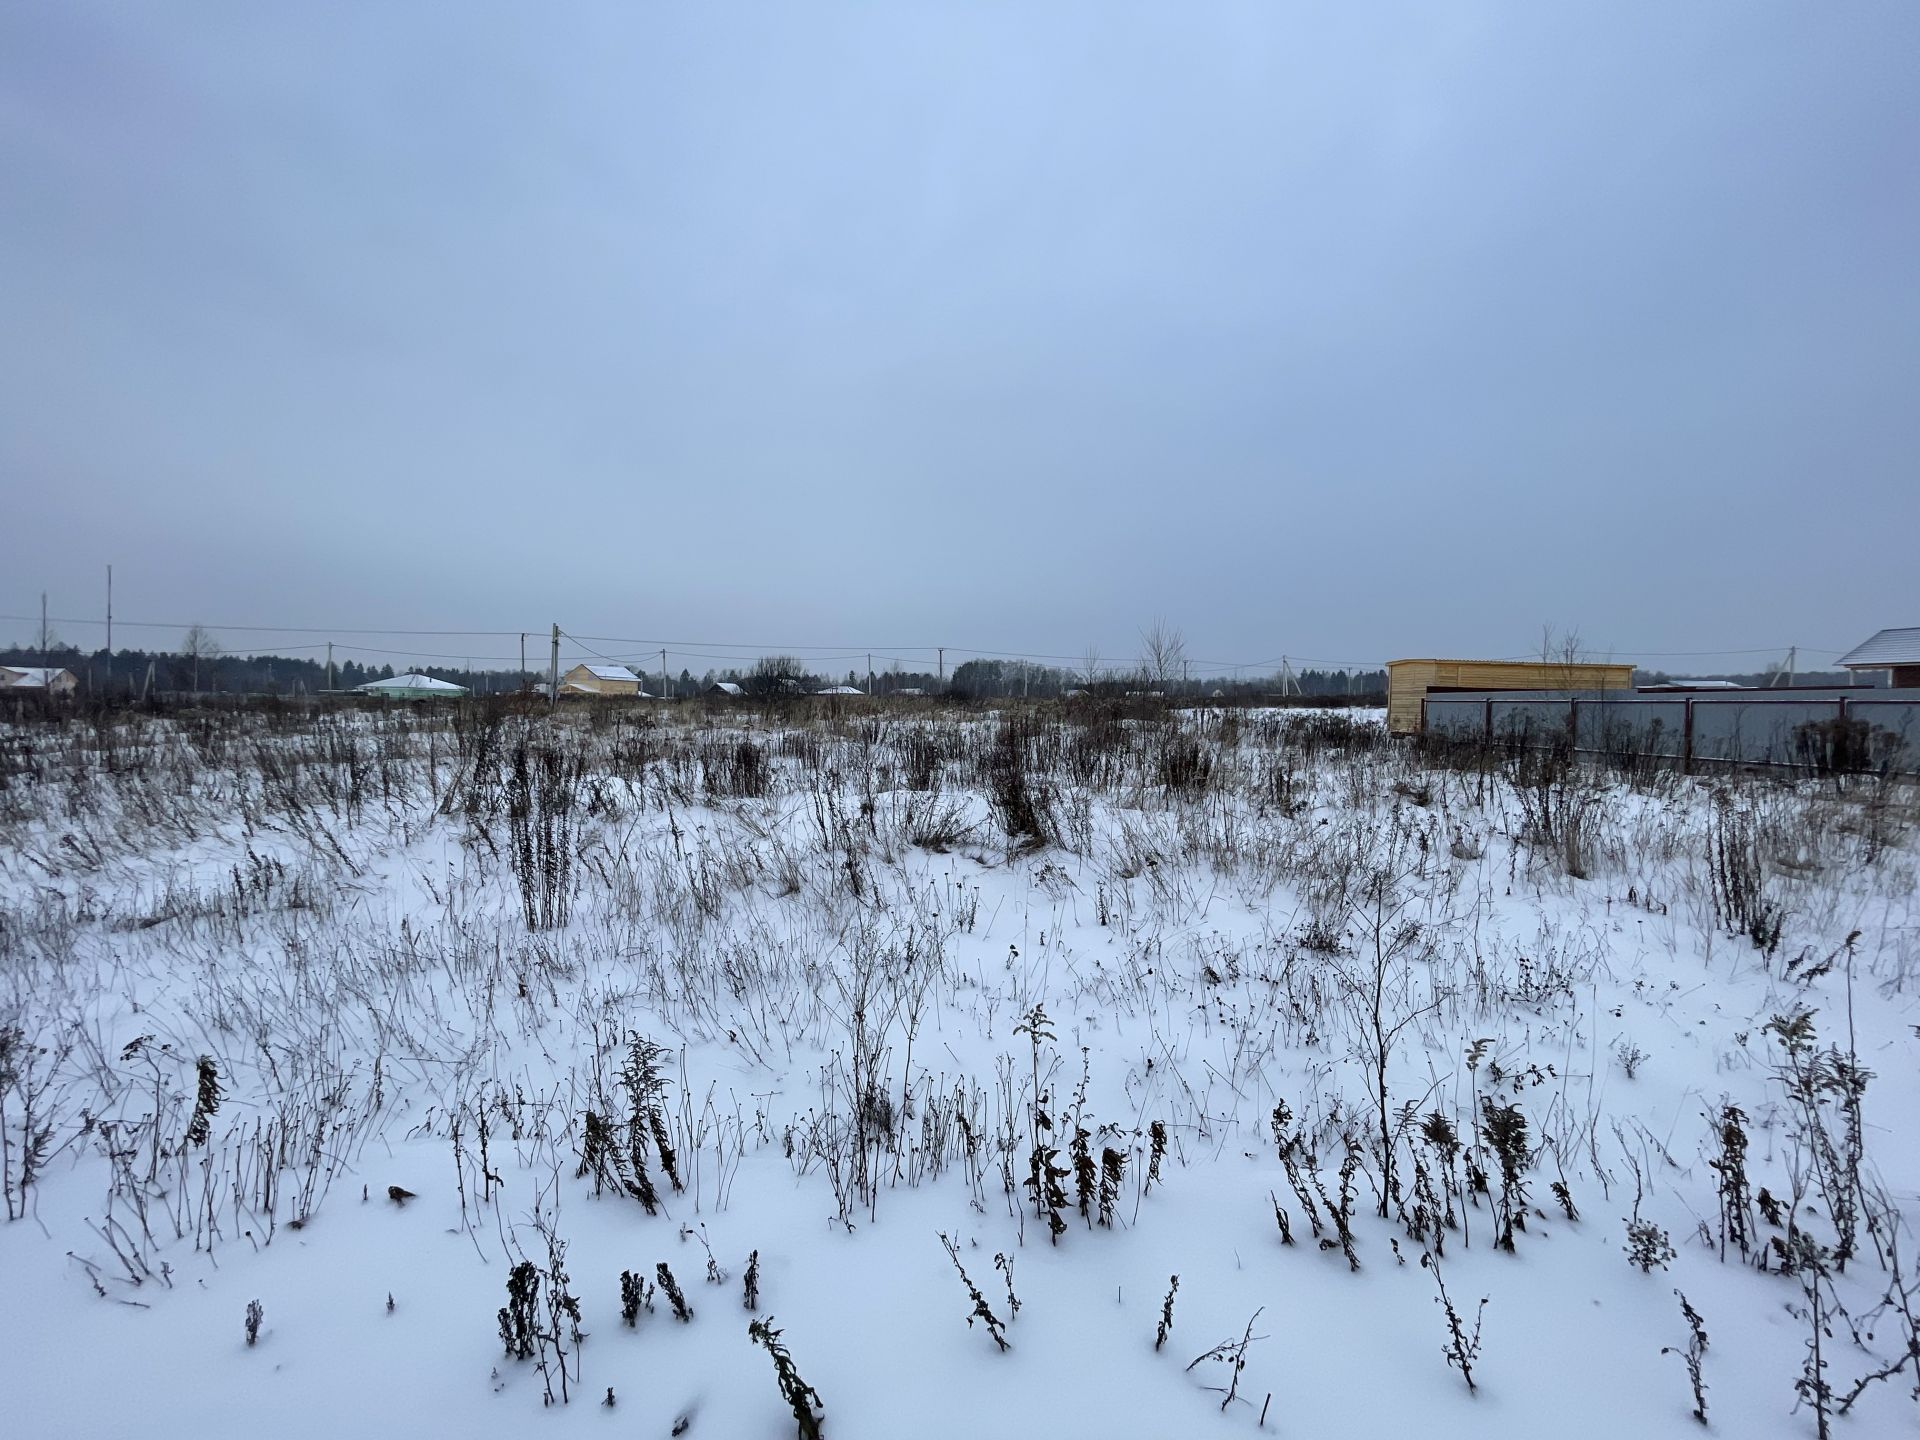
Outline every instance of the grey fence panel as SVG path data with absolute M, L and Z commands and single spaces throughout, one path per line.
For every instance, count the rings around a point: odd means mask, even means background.
M 1492 708 L 1492 730 L 1495 738 L 1506 740 L 1545 740 L 1564 735 L 1570 715 L 1569 702 L 1565 699 L 1549 700 L 1525 700 L 1495 699 Z
M 1471 739 L 1479 737 L 1484 733 L 1485 717 L 1485 702 L 1481 700 L 1461 700 L 1430 696 L 1426 703 L 1426 724 L 1428 732 L 1456 739 Z
M 1875 769 L 1884 764 L 1897 771 L 1913 772 L 1920 769 L 1920 704 L 1913 701 L 1848 701 L 1847 716 L 1869 725 L 1868 750 L 1869 762 Z
M 1432 692 L 1426 699 L 1427 730 L 1454 738 L 1475 738 L 1487 732 L 1489 716 L 1495 741 L 1540 745 L 1564 739 L 1571 715 L 1578 750 L 1590 754 L 1783 767 L 1813 773 L 1889 769 L 1920 775 L 1920 689 L 1853 689 L 1800 690 L 1775 698 L 1768 692 L 1698 692 L 1688 695 L 1608 691 Z M 1850 723 L 1838 724 L 1843 710 Z
M 1578 749 L 1619 756 L 1654 756 L 1681 759 L 1685 748 L 1686 702 L 1675 700 L 1640 701 L 1582 700 L 1576 714 L 1575 742 Z
M 1765 701 L 1745 702 L 1729 700 L 1694 705 L 1693 753 L 1696 759 L 1788 766 L 1799 761 L 1803 753 L 1801 737 L 1804 727 L 1819 727 L 1838 719 L 1838 701 Z

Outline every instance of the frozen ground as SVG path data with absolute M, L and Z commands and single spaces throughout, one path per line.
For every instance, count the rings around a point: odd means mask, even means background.
M 1694 1434 L 1681 1291 L 1711 1337 L 1700 1365 L 1714 1434 L 1812 1435 L 1864 1377 L 1909 1355 L 1916 1154 L 1915 796 L 1900 785 L 1569 772 L 1545 760 L 1421 756 L 1340 715 L 1082 712 L 1002 717 L 741 717 L 247 714 L 23 725 L 0 733 L 0 1010 L 9 1223 L 0 1228 L 7 1431 L 19 1436 L 603 1433 L 776 1438 L 799 1428 L 748 1322 L 772 1315 L 828 1437 L 1233 1434 L 1615 1437 Z M 1912 1433 L 1912 1359 L 1831 1421 L 1836 1433 Z M 498 1318 L 519 1261 L 538 1271 L 529 1359 L 509 1358 Z M 622 1323 L 621 1272 L 653 1281 L 666 1263 L 693 1313 L 683 1324 L 662 1292 Z M 1459 1317 L 1475 1389 L 1456 1365 L 1431 1255 Z M 1010 1348 L 1002 1353 L 940 1238 L 944 1233 Z M 1727 1155 L 1727 1105 L 1746 1144 L 1743 1185 Z M 1248 1335 L 1242 1366 L 1198 1356 Z M 1155 1337 L 1172 1275 L 1180 1277 L 1164 1348 Z

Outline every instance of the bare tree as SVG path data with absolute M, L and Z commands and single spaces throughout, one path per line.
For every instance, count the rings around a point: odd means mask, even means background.
M 741 682 L 750 695 L 760 698 L 797 694 L 802 691 L 806 671 L 801 661 L 796 657 L 784 655 L 763 656 L 756 662 Z
M 1184 638 L 1180 630 L 1157 618 L 1151 627 L 1141 633 L 1142 651 L 1141 664 L 1147 679 L 1163 689 L 1181 673 L 1186 661 Z
M 1560 666 L 1562 671 L 1560 688 L 1570 690 L 1577 688 L 1578 671 L 1574 668 L 1590 658 L 1578 629 L 1557 630 L 1552 624 L 1542 624 L 1540 657 L 1542 664 Z
M 1582 637 L 1577 629 L 1560 630 L 1551 624 L 1542 624 L 1539 656 L 1543 663 L 1573 664 L 1582 662 L 1587 656 Z
M 210 630 L 196 622 L 186 633 L 181 643 L 180 650 L 182 657 L 191 660 L 193 668 L 193 689 L 196 696 L 200 690 L 200 667 L 203 660 L 210 663 L 222 653 L 222 648 Z
M 1081 658 L 1081 675 L 1084 686 L 1090 689 L 1097 683 L 1102 665 L 1102 658 L 1096 645 L 1089 643 L 1086 647 Z
M 1428 898 L 1415 882 L 1419 871 L 1400 851 L 1401 838 L 1396 835 L 1387 863 L 1366 872 L 1350 917 L 1353 946 L 1330 959 L 1330 967 L 1351 1018 L 1357 1058 L 1364 1061 L 1363 1082 L 1375 1112 L 1373 1120 L 1381 1168 L 1379 1215 L 1385 1219 L 1399 1194 L 1396 1154 L 1399 1140 L 1390 1100 L 1389 1071 L 1401 1035 L 1438 1007 L 1441 1000 L 1419 990 L 1415 962 L 1431 939 L 1417 912 Z

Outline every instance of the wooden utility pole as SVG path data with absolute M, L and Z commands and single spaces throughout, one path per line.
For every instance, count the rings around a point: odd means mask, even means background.
M 50 668 L 50 633 L 47 615 L 47 594 L 43 591 L 41 597 L 41 608 L 40 647 L 42 655 L 42 666 Z
M 869 697 L 873 696 L 874 686 L 874 675 L 871 652 L 867 656 L 867 692 Z
M 945 677 L 944 670 L 944 647 L 938 647 L 938 676 L 940 683 L 944 686 Z
M 663 647 L 660 653 L 662 670 L 662 698 L 668 698 L 670 690 L 670 684 L 667 666 L 667 652 Z
M 111 694 L 113 654 L 112 647 L 112 567 L 109 563 L 106 568 L 106 658 L 105 693 Z
M 526 680 L 526 632 L 520 632 L 520 684 L 524 687 Z
M 550 710 L 557 708 L 558 663 L 561 631 L 558 622 L 552 624 L 549 676 L 549 688 Z
M 327 655 L 326 670 L 327 688 L 330 693 L 335 689 L 334 677 L 333 642 L 329 641 L 327 645 Z

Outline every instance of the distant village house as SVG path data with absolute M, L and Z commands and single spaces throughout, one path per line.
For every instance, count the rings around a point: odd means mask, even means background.
M 386 699 L 447 699 L 463 697 L 471 693 L 467 687 L 440 680 L 422 673 L 413 672 L 366 683 L 356 687 L 357 693 Z
M 1920 627 L 1898 627 L 1883 629 L 1840 659 L 1837 664 L 1853 673 L 1883 671 L 1888 674 L 1888 683 L 1894 687 L 1920 687 Z
M 608 664 L 582 664 L 576 666 L 561 675 L 561 695 L 589 695 L 648 699 L 655 698 L 643 691 L 638 674 L 623 666 Z
M 24 667 L 0 666 L 0 690 L 16 693 L 34 693 L 60 695 L 70 694 L 77 688 L 77 678 L 70 670 L 54 667 Z

